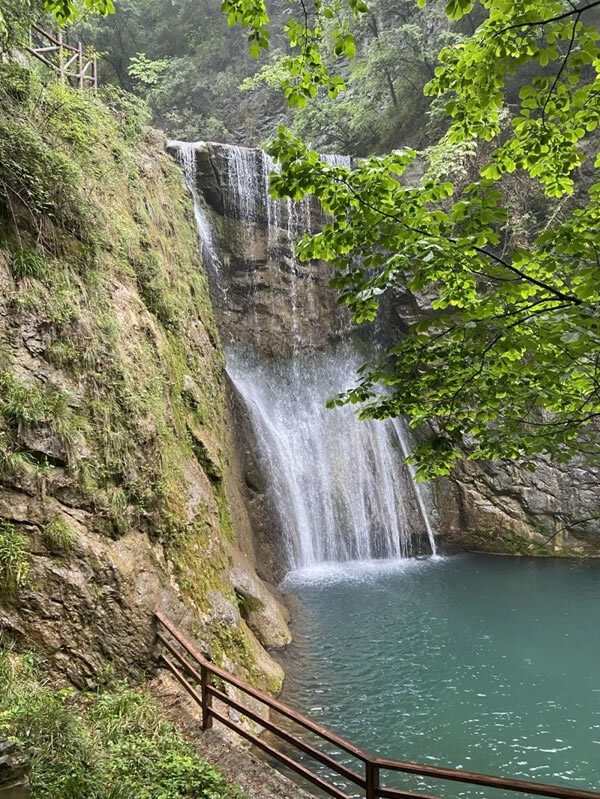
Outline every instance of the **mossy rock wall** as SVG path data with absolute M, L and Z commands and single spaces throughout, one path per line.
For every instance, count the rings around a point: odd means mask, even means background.
M 40 650 L 54 668 L 82 686 L 92 683 L 105 661 L 135 674 L 153 667 L 153 609 L 159 606 L 190 630 L 206 649 L 272 687 L 281 677 L 241 615 L 229 572 L 240 560 L 230 506 L 229 435 L 222 356 L 199 252 L 192 208 L 177 166 L 164 152 L 163 136 L 145 127 L 145 110 L 136 100 L 116 92 L 97 97 L 56 84 L 46 84 L 25 69 L 0 64 L 0 629 L 3 641 Z

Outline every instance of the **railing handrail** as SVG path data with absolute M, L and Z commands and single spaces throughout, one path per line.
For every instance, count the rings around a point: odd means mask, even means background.
M 58 38 L 38 25 L 32 23 L 30 31 L 30 44 L 24 48 L 27 52 L 58 74 L 60 81 L 66 83 L 72 78 L 78 87 L 82 90 L 87 82 L 95 92 L 98 86 L 97 65 L 96 53 L 86 54 L 81 40 L 76 47 L 63 40 L 62 32 L 58 34 Z M 33 33 L 37 34 L 43 46 L 36 46 L 33 41 Z M 50 42 L 49 46 L 45 46 L 45 41 Z M 57 57 L 57 62 L 52 58 Z M 76 63 L 76 69 L 72 68 Z
M 46 38 L 54 44 L 63 49 L 69 50 L 74 53 L 79 53 L 79 48 L 74 47 L 67 42 L 63 40 L 57 39 L 50 33 L 36 24 L 32 24 L 31 27 L 35 32 L 42 36 Z
M 377 757 L 370 754 L 266 693 L 257 689 L 217 666 L 201 653 L 163 613 L 156 611 L 156 619 L 200 667 L 200 675 L 186 660 L 159 630 L 157 634 L 158 639 L 178 661 L 202 685 L 202 695 L 197 692 L 166 656 L 162 655 L 163 662 L 203 709 L 202 720 L 203 730 L 212 726 L 212 718 L 216 719 L 337 799 L 348 799 L 347 795 L 306 768 L 234 722 L 212 707 L 212 698 L 218 699 L 315 759 L 323 763 L 340 775 L 366 791 L 366 799 L 438 799 L 431 796 L 402 789 L 385 788 L 380 785 L 381 771 L 392 771 L 426 777 L 561 799 L 600 799 L 600 792 L 490 775 L 474 772 Z M 338 748 L 345 751 L 365 764 L 365 776 L 360 775 L 283 729 L 272 720 L 263 719 L 260 715 L 210 684 L 209 675 L 213 675 L 234 686 Z
M 249 685 L 242 680 L 215 665 L 204 657 L 162 613 L 157 612 L 156 617 L 180 644 L 200 665 L 204 665 L 210 672 L 255 698 L 314 733 L 322 737 L 330 743 L 363 761 L 372 760 L 372 756 L 350 742 L 330 731 L 266 693 Z

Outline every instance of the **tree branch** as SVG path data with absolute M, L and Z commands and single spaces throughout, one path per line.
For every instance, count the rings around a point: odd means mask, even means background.
M 559 15 L 545 19 L 512 24 L 494 33 L 494 37 L 498 36 L 510 30 L 527 27 L 541 26 L 565 19 L 575 15 L 581 16 L 585 12 L 595 7 L 600 6 L 600 0 L 595 0 L 581 7 L 572 7 L 570 11 L 565 12 Z
M 583 304 L 579 298 L 572 294 L 566 294 L 558 289 L 523 272 L 507 261 L 484 248 L 475 246 L 472 248 L 480 254 L 492 260 L 526 281 L 553 294 L 557 299 L 577 305 Z M 439 236 L 427 231 L 409 225 L 399 217 L 374 206 L 364 199 L 350 183 L 342 178 L 336 176 L 335 180 L 345 185 L 359 203 L 385 218 L 391 219 L 408 230 L 428 238 L 440 238 L 455 246 L 459 252 L 461 251 L 456 238 Z
M 559 82 L 574 47 L 577 28 L 581 16 L 581 12 L 578 12 L 575 18 L 567 51 L 564 57 L 559 70 L 556 76 L 545 100 L 542 110 L 542 122 L 545 129 L 546 124 L 545 116 L 546 114 L 546 109 Z

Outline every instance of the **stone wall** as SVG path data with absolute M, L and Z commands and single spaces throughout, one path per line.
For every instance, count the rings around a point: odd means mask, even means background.
M 28 767 L 23 758 L 19 757 L 14 745 L 4 742 L 0 740 L 0 799 L 28 799 L 31 795 L 29 788 Z

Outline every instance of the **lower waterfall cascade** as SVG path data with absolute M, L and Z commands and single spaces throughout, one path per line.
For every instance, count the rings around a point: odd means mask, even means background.
M 227 373 L 251 424 L 260 465 L 278 524 L 289 570 L 305 569 L 329 563 L 407 558 L 419 554 L 436 554 L 428 487 L 416 483 L 414 471 L 405 461 L 409 451 L 408 433 L 403 420 L 359 421 L 352 407 L 326 409 L 325 401 L 349 387 L 363 359 L 346 320 L 339 314 L 326 320 L 333 341 L 325 343 L 311 340 L 312 318 L 319 313 L 319 287 L 309 274 L 312 265 L 298 263 L 293 245 L 305 233 L 316 229 L 319 211 L 308 199 L 298 203 L 272 200 L 268 192 L 268 179 L 275 166 L 262 150 L 206 143 L 170 142 L 169 147 L 181 163 L 193 200 L 201 247 L 217 304 L 233 306 L 229 273 L 233 267 L 223 253 L 226 246 L 197 169 L 197 155 L 218 146 L 220 157 L 226 160 L 227 187 L 223 187 L 222 207 L 225 215 L 239 221 L 242 252 L 255 253 L 264 237 L 261 273 L 252 263 L 243 298 L 245 317 L 252 316 L 252 341 L 246 340 L 238 328 L 224 338 Z M 260 350 L 262 300 L 258 300 L 257 285 L 286 279 L 287 329 L 269 331 L 290 344 L 287 356 L 267 357 Z M 349 160 L 338 156 L 323 156 L 334 164 L 350 164 Z M 257 233 L 259 223 L 266 229 L 266 235 Z M 287 254 L 280 255 L 283 240 Z

